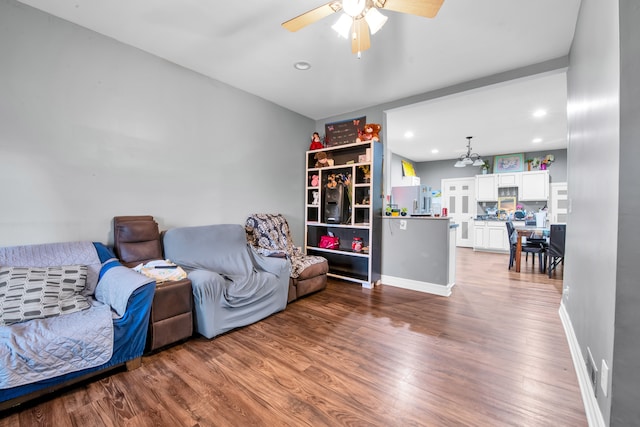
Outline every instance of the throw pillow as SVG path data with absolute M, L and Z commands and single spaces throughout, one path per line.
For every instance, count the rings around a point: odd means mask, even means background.
M 0 325 L 7 325 L 33 319 L 40 319 L 80 311 L 91 307 L 88 299 L 79 293 L 84 289 L 87 276 L 87 267 L 83 265 L 71 265 L 73 266 L 49 267 L 0 267 Z

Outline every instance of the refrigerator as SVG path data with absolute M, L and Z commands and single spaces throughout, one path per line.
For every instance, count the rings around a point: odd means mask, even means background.
M 432 207 L 431 202 L 432 192 L 431 187 L 424 185 L 416 185 L 414 186 L 406 186 L 392 187 L 391 194 L 391 204 L 397 205 L 398 209 L 407 208 L 408 214 L 415 215 L 428 215 L 432 213 Z

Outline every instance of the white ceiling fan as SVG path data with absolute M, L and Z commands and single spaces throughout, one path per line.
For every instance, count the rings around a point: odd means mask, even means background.
M 387 17 L 381 14 L 377 9 L 383 9 L 425 17 L 432 18 L 436 16 L 444 0 L 334 0 L 300 15 L 283 23 L 282 26 L 288 30 L 294 32 L 323 18 L 340 11 L 345 12 L 332 28 L 345 38 L 352 38 L 352 53 L 359 53 L 370 48 L 370 35 L 374 34 L 386 23 Z

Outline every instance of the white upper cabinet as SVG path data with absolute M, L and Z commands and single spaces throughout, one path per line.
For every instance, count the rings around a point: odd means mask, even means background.
M 476 175 L 476 200 L 480 202 L 485 201 L 497 201 L 497 197 L 498 193 L 497 188 L 497 175 L 493 174 L 487 174 L 483 175 Z
M 498 187 L 520 187 L 521 181 L 521 173 L 502 173 L 497 175 L 497 183 Z
M 521 183 L 519 191 L 519 200 L 526 201 L 539 201 L 548 200 L 549 194 L 549 174 L 547 170 L 523 172 L 521 174 Z
M 489 201 L 498 201 L 499 188 L 510 187 L 518 187 L 518 200 L 527 201 L 544 201 L 549 199 L 549 191 L 550 179 L 548 170 L 541 171 L 534 171 L 511 173 L 476 175 L 476 198 L 478 202 Z

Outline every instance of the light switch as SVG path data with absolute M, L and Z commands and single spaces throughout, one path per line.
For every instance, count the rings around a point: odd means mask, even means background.
M 407 220 L 400 220 L 400 229 L 402 230 L 406 230 L 407 228 Z
M 605 397 L 607 396 L 608 392 L 608 383 L 609 369 L 604 359 L 602 359 L 601 366 L 601 370 L 600 385 Z

